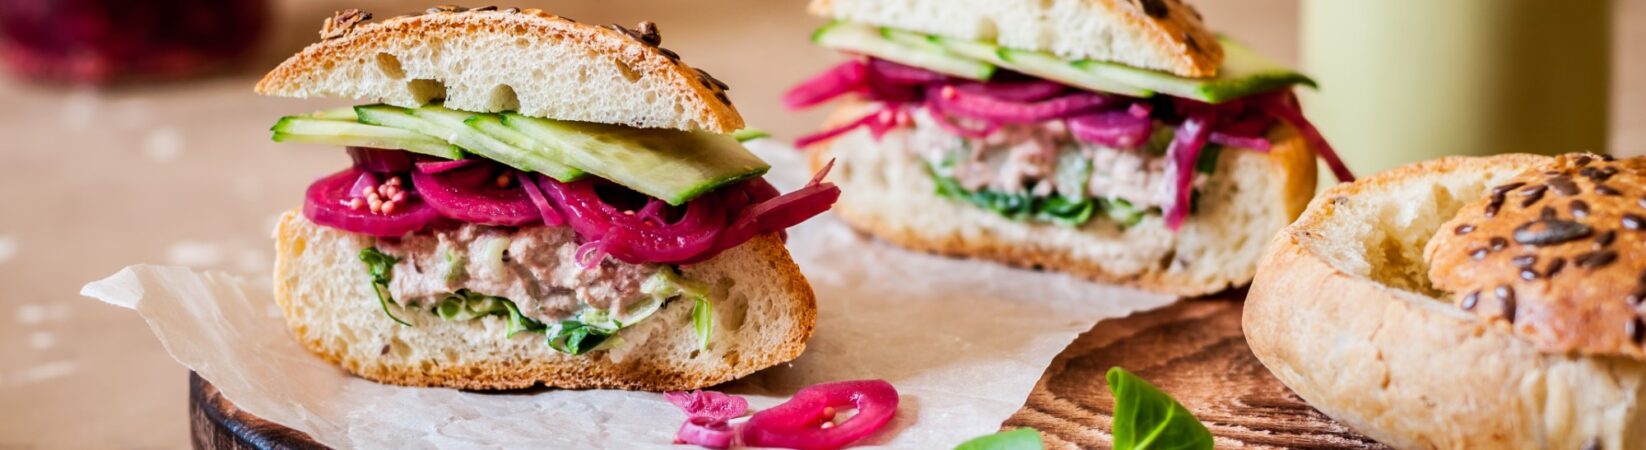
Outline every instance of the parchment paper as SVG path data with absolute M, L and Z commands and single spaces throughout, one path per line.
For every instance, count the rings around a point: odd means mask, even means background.
M 1022 404 L 1051 359 L 1098 320 L 1167 304 L 1172 298 L 1090 283 L 1070 277 L 908 252 L 858 235 L 828 214 L 790 231 L 789 248 L 818 294 L 818 330 L 803 357 L 716 389 L 747 396 L 755 410 L 775 405 L 801 387 L 822 382 L 869 378 L 887 379 L 901 392 L 901 404 L 895 420 L 867 443 L 892 448 L 950 448 L 968 438 L 993 432 Z M 564 391 L 543 389 L 497 393 L 388 386 L 356 378 L 305 351 L 290 335 L 273 300 L 270 281 L 179 268 L 136 265 L 83 287 L 82 294 L 138 311 L 175 360 L 199 373 L 244 411 L 310 434 L 321 443 L 340 448 L 651 448 L 670 446 L 683 415 L 658 394 L 616 391 Z M 773 183 L 792 189 L 807 178 L 793 148 L 766 139 L 749 145 L 774 165 Z

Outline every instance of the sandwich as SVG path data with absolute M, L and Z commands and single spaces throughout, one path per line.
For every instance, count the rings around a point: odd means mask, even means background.
M 276 227 L 275 295 L 293 334 L 312 352 L 368 380 L 405 385 L 489 390 L 530 387 L 686 390 L 722 383 L 798 357 L 814 330 L 815 296 L 784 247 L 785 229 L 829 209 L 840 189 L 819 180 L 784 194 L 762 178 L 770 167 L 734 137 L 744 124 L 721 82 L 663 47 L 656 24 L 594 26 L 533 9 L 441 8 L 371 23 L 371 14 L 350 9 L 325 20 L 321 38 L 268 73 L 255 88 L 261 94 L 286 97 L 350 99 L 359 105 L 281 118 L 272 128 L 274 140 L 346 148 L 354 164 L 309 185 L 302 210 L 285 213 Z
M 794 87 L 784 98 L 796 110 L 842 98 L 822 131 L 799 139 L 818 166 L 832 159 L 838 164 L 832 177 L 845 191 L 835 211 L 849 224 L 879 238 L 914 249 L 1052 270 L 1177 295 L 1202 295 L 1249 283 L 1263 242 L 1300 213 L 1316 189 L 1316 156 L 1322 157 L 1340 181 L 1353 178 L 1315 128 L 1304 118 L 1290 89 L 1313 81 L 1205 28 L 1196 10 L 1176 0 L 941 1 L 937 0 L 813 0 L 809 11 L 831 20 L 811 36 L 815 43 L 850 54 L 854 58 Z
M 1393 448 L 1527 448 L 1624 449 L 1646 446 L 1646 262 L 1646 160 L 1575 154 L 1552 157 L 1519 154 L 1488 157 L 1453 157 L 1410 165 L 1327 190 L 1299 219 L 1273 238 L 1244 304 L 1243 329 L 1252 351 L 1277 378 L 1318 410 Z

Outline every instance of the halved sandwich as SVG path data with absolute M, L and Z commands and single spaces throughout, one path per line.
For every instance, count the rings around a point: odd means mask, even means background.
M 301 212 L 286 213 L 277 228 L 276 297 L 294 334 L 308 349 L 364 378 L 395 384 L 483 389 L 548 387 L 686 390 L 722 383 L 799 356 L 815 324 L 815 296 L 783 246 L 783 230 L 830 208 L 839 189 L 820 181 L 783 195 L 761 177 L 770 168 L 732 136 L 744 123 L 726 95 L 727 86 L 663 48 L 655 25 L 645 21 L 636 28 L 590 26 L 537 10 L 443 7 L 370 24 L 370 14 L 348 10 L 327 20 L 319 41 L 271 71 L 255 88 L 261 94 L 303 98 L 332 97 L 361 101 L 358 106 L 282 118 L 273 127 L 274 140 L 347 147 L 355 165 L 312 183 Z
M 813 0 L 810 12 L 833 20 L 812 34 L 815 42 L 855 57 L 791 90 L 784 99 L 791 108 L 804 108 L 845 96 L 823 131 L 796 141 L 814 151 L 814 164 L 837 160 L 832 177 L 845 191 L 836 210 L 848 223 L 879 237 L 911 248 L 1060 271 L 1166 293 L 1201 296 L 1251 281 L 1263 242 L 1302 212 L 1316 188 L 1315 156 L 1323 157 L 1340 181 L 1353 178 L 1300 111 L 1290 89 L 1313 81 L 1205 28 L 1195 10 L 1175 0 L 940 1 L 936 0 Z

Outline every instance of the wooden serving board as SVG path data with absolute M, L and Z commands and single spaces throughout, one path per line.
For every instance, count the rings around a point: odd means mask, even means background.
M 1116 320 L 1104 321 L 1080 337 L 1052 363 L 1021 410 L 1005 422 L 1006 427 L 1031 427 L 1041 430 L 1050 448 L 1109 448 L 1113 399 L 1104 377 L 1110 367 L 1119 366 L 1133 372 L 1176 398 L 1215 434 L 1217 448 L 1388 449 L 1315 410 L 1272 376 L 1251 352 L 1241 331 L 1242 291 L 1218 298 L 1183 301 L 1165 308 Z
M 1103 322 L 1080 337 L 1053 362 L 1028 398 L 1026 406 L 1005 422 L 1005 427 L 1032 427 L 1042 431 L 1050 448 L 1110 448 L 1109 429 L 1113 401 L 1103 376 L 1111 366 L 1121 366 L 1152 382 L 1179 400 L 1213 431 L 1218 447 L 1346 449 L 1377 449 L 1388 448 L 1356 433 L 1313 409 L 1270 375 L 1249 350 L 1240 329 L 1242 292 L 1221 298 L 1184 301 L 1164 309 Z M 205 380 L 190 373 L 191 423 L 195 448 L 224 449 L 325 449 L 304 434 L 240 411 Z

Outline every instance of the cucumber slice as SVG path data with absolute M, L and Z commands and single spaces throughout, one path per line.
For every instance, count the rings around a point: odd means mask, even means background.
M 436 105 L 431 105 L 410 109 L 386 105 L 370 105 L 355 107 L 360 122 L 415 131 L 442 139 L 488 159 L 522 170 L 542 173 L 561 181 L 571 181 L 583 175 L 583 171 L 566 165 L 545 154 L 516 147 L 470 127 L 464 121 L 477 114 L 452 110 Z
M 309 116 L 316 119 L 337 120 L 353 122 L 357 122 L 358 119 L 353 107 L 340 107 L 317 111 Z
M 996 45 L 982 42 L 954 39 L 938 36 L 930 36 L 930 40 L 951 53 L 1001 66 L 1009 63 L 1000 57 L 999 53 L 1000 47 Z
M 929 41 L 924 35 L 848 22 L 836 21 L 822 27 L 813 34 L 813 41 L 826 47 L 858 53 L 900 63 L 919 67 L 957 77 L 978 80 L 985 80 L 992 76 L 996 69 L 994 65 L 949 53 L 941 46 Z
M 1313 80 L 1265 57 L 1244 45 L 1229 39 L 1220 37 L 1219 41 L 1224 50 L 1224 61 L 1216 77 L 1204 79 L 1185 78 L 1170 74 L 1099 61 L 1080 61 L 1071 64 L 1094 75 L 1154 90 L 1160 93 L 1212 103 L 1216 103 L 1299 84 L 1316 88 Z
M 1001 48 L 996 54 L 1004 62 L 1002 66 L 1023 73 L 1090 90 L 1136 97 L 1149 97 L 1153 95 L 1153 91 L 1105 77 L 1073 65 L 1048 53 Z
M 397 149 L 448 159 L 460 159 L 463 153 L 458 147 L 432 136 L 402 129 L 357 123 L 352 111 L 346 120 L 321 119 L 317 117 L 336 117 L 320 111 L 313 116 L 289 116 L 281 118 L 271 129 L 274 142 L 287 142 Z
M 731 183 L 763 175 L 770 166 L 743 147 L 732 136 L 703 132 L 639 128 L 617 125 L 553 120 L 503 113 L 502 124 L 538 143 L 526 148 L 547 152 L 547 148 L 558 148 L 572 165 L 624 186 L 674 205 L 680 205 L 702 194 Z

